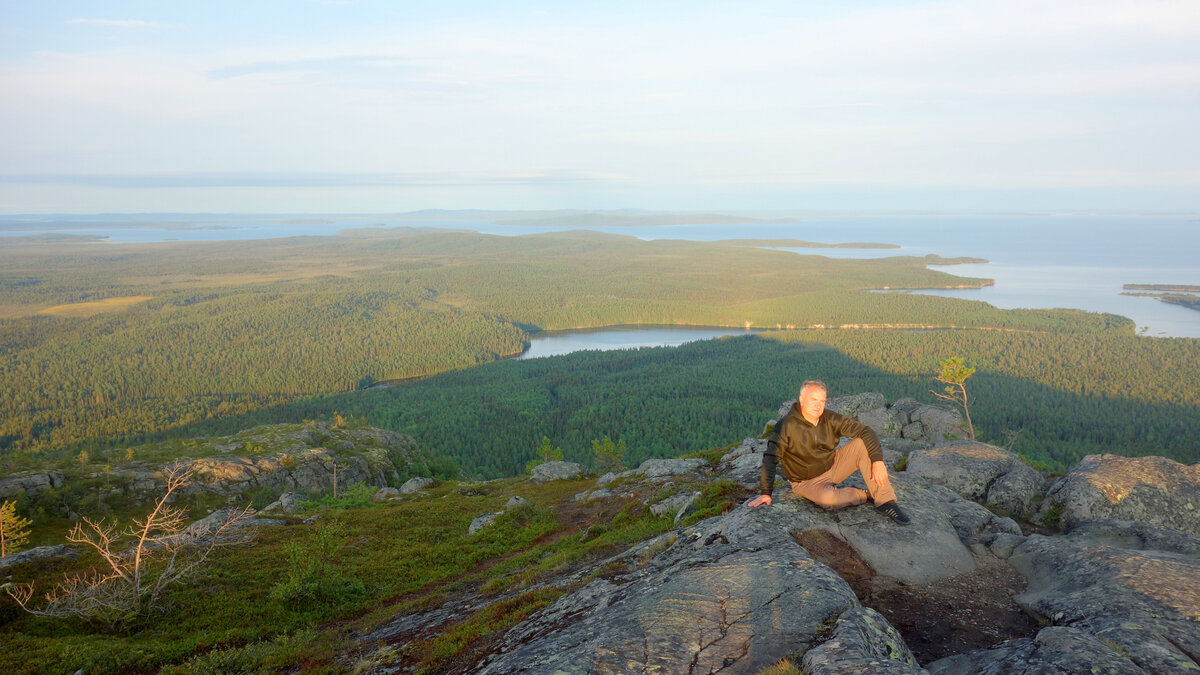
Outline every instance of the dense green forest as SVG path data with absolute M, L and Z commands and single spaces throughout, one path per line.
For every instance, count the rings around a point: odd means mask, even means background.
M 356 235 L 263 241 L 116 246 L 86 242 L 16 238 L 0 252 L 0 389 L 0 452 L 10 461 L 122 441 L 149 433 L 323 393 L 352 390 L 376 381 L 416 377 L 490 361 L 522 351 L 528 330 L 642 323 L 732 325 L 832 324 L 850 321 L 1003 324 L 1011 317 L 979 303 L 847 292 L 859 288 L 946 286 L 963 280 L 925 268 L 918 259 L 898 258 L 872 264 L 692 242 L 642 242 L 635 238 L 579 232 L 520 237 L 400 229 Z
M 963 354 L 978 370 L 968 384 L 979 439 L 1005 446 L 1018 431 L 1013 449 L 1049 469 L 1064 470 L 1086 454 L 1160 455 L 1191 463 L 1200 459 L 1197 372 L 1167 365 L 1196 351 L 1196 341 L 1145 339 L 1113 332 L 1085 339 L 1062 335 L 969 331 L 943 331 L 916 333 L 838 330 L 788 332 L 704 341 L 677 347 L 573 354 L 525 361 L 504 361 L 389 388 L 320 398 L 218 421 L 187 431 L 194 435 L 224 433 L 261 423 L 326 418 L 336 411 L 413 435 L 432 454 L 451 457 L 483 478 L 513 475 L 522 471 L 543 435 L 562 448 L 567 460 L 591 462 L 591 441 L 607 436 L 627 442 L 629 466 L 651 457 L 668 457 L 723 446 L 759 432 L 783 401 L 795 395 L 800 381 L 816 377 L 828 382 L 832 395 L 877 391 L 892 401 L 908 396 L 933 404 L 937 361 L 948 354 Z M 1120 382 L 1142 382 L 1140 389 L 1126 388 Z
M 5 470 L 153 438 L 331 415 L 335 410 L 413 434 L 431 451 L 454 458 L 479 476 L 509 475 L 521 469 L 544 434 L 578 460 L 603 435 L 628 441 L 631 462 L 726 444 L 755 431 L 803 377 L 822 376 L 843 393 L 871 390 L 929 400 L 930 379 L 937 361 L 955 354 L 978 367 L 979 425 L 991 441 L 1020 430 L 1016 449 L 1058 468 L 1088 451 L 1195 457 L 1191 422 L 1200 401 L 1200 340 L 1137 338 L 1125 317 L 1068 310 L 1000 310 L 980 302 L 878 290 L 986 284 L 927 269 L 923 257 L 841 260 L 711 242 L 649 241 L 585 231 L 511 237 L 399 228 L 338 236 L 259 241 L 121 246 L 17 238 L 0 253 L 0 401 L 0 452 Z M 714 325 L 778 329 L 777 339 L 726 340 L 679 349 L 509 362 L 499 360 L 522 350 L 530 332 L 623 324 Z M 368 389 L 376 382 L 439 375 L 385 390 Z

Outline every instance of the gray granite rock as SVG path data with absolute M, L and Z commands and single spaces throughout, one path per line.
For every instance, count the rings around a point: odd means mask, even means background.
M 978 505 L 962 499 L 948 490 L 928 485 L 919 479 L 908 479 L 901 473 L 891 477 L 899 502 L 913 521 L 909 526 L 898 525 L 879 513 L 870 504 L 828 511 L 792 494 L 789 488 L 777 489 L 773 495 L 773 505 L 758 509 L 772 509 L 788 515 L 791 531 L 824 530 L 848 543 L 878 574 L 909 583 L 927 583 L 938 579 L 974 571 L 977 565 L 958 529 L 968 532 L 970 541 L 979 537 L 977 530 L 982 530 L 995 516 Z M 862 486 L 857 475 L 845 484 Z M 967 515 L 973 516 L 967 523 Z
M 1028 675 L 1088 673 L 1102 673 L 1116 675 L 1142 675 L 1146 672 L 1096 636 L 1076 628 L 1052 626 L 1042 629 L 1035 637 L 1007 641 L 991 648 L 974 651 L 941 659 L 928 665 L 930 675 Z
M 839 618 L 828 640 L 805 653 L 802 662 L 803 672 L 807 675 L 858 675 L 864 673 L 884 675 L 913 675 L 927 672 L 917 662 L 898 631 L 880 614 L 872 608 L 856 607 L 845 611 Z
M 761 472 L 762 454 L 767 446 L 767 439 L 747 438 L 735 448 L 724 455 L 718 464 L 717 473 L 723 477 L 748 487 L 754 488 L 759 484 Z
M 887 401 L 883 395 L 873 392 L 862 393 L 832 397 L 827 400 L 826 408 L 834 412 L 863 421 L 860 415 L 886 411 L 887 407 Z
M 66 545 L 53 545 L 36 547 L 22 551 L 0 558 L 0 571 L 11 566 L 26 563 L 39 562 L 47 560 L 73 558 L 78 557 L 77 553 Z
M 1043 484 L 1041 474 L 1026 465 L 1014 454 L 992 445 L 971 441 L 957 441 L 942 444 L 927 450 L 916 450 L 908 456 L 907 472 L 948 488 L 965 498 L 998 506 L 1006 512 L 1022 517 L 1029 517 L 1035 499 L 1041 495 Z
M 1091 634 L 1148 673 L 1200 672 L 1194 657 L 1200 654 L 1200 574 L 1200 541 L 1183 533 L 1158 530 L 1146 524 L 1110 521 L 1079 528 L 1065 535 L 1049 537 L 1032 535 L 1016 549 L 1008 561 L 1028 579 L 1029 587 L 1014 599 L 1027 611 L 1057 625 L 1069 626 Z
M 1087 455 L 1067 474 L 1050 487 L 1039 511 L 1040 515 L 1057 512 L 1066 528 L 1090 519 L 1134 520 L 1177 530 L 1200 537 L 1200 463 L 1186 465 L 1161 457 L 1130 458 L 1111 455 Z
M 960 414 L 955 411 L 941 406 L 927 405 L 919 405 L 910 412 L 911 421 L 922 425 L 922 430 L 920 436 L 905 434 L 905 437 L 917 440 L 924 440 L 936 446 L 946 442 L 964 439 L 968 438 L 965 422 Z
M 559 461 L 541 463 L 533 467 L 531 471 L 530 481 L 536 483 L 544 483 L 559 480 L 569 480 L 580 477 L 584 472 L 584 468 L 580 463 Z
M 279 500 L 280 508 L 286 513 L 294 513 L 302 510 L 300 502 L 304 500 L 304 496 L 295 492 L 285 492 L 280 495 Z
M 705 460 L 697 458 L 690 459 L 648 459 L 631 472 L 650 480 L 659 480 L 680 475 L 695 474 L 708 463 Z
M 530 503 L 527 499 L 515 495 L 506 502 L 505 511 L 522 508 L 530 505 Z
M 371 498 L 371 502 L 383 502 L 392 499 L 400 498 L 404 494 L 398 489 L 390 487 L 382 487 Z
M 401 494 L 412 494 L 421 490 L 434 484 L 434 480 L 429 477 L 418 476 L 409 479 L 402 484 L 398 491 Z
M 490 524 L 493 520 L 502 514 L 502 512 L 495 512 L 481 515 L 474 518 L 469 526 L 468 534 L 475 534 L 476 532 Z
M 62 472 L 54 470 L 21 473 L 0 479 L 0 500 L 9 498 L 19 492 L 23 492 L 32 498 L 45 489 L 62 487 L 66 482 Z
M 596 580 L 515 626 L 504 637 L 501 646 L 476 671 L 489 674 L 546 673 L 707 672 L 755 673 L 792 654 L 814 646 L 823 626 L 858 604 L 847 584 L 828 567 L 813 560 L 789 535 L 786 510 L 739 509 L 724 517 L 711 519 L 684 531 L 684 537 L 660 538 L 647 547 L 635 547 L 626 558 L 628 573 L 614 581 Z

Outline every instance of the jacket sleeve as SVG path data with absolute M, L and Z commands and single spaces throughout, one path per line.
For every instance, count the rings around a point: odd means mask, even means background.
M 839 414 L 835 419 L 838 425 L 836 430 L 840 436 L 851 438 L 861 438 L 868 451 L 869 456 L 872 461 L 883 461 L 881 446 L 876 433 L 868 426 L 851 418 Z
M 777 457 L 780 434 L 780 429 L 783 425 L 783 418 L 776 425 L 769 437 L 766 449 L 763 454 L 761 469 L 760 488 L 760 494 L 771 495 L 774 486 L 777 464 Z

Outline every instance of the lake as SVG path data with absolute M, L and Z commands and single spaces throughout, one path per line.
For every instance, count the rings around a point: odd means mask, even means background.
M 1002 308 L 1072 308 L 1115 313 L 1129 317 L 1150 336 L 1200 337 L 1200 312 L 1150 298 L 1121 295 L 1125 283 L 1200 285 L 1200 218 L 1196 215 L 1112 214 L 939 214 L 862 215 L 808 214 L 789 221 L 733 224 L 592 227 L 588 229 L 640 238 L 709 241 L 731 238 L 790 238 L 824 242 L 873 241 L 900 245 L 899 249 L 787 249 L 799 254 L 843 258 L 873 258 L 901 255 L 922 256 L 933 253 L 947 257 L 966 256 L 986 258 L 989 264 L 943 267 L 948 273 L 993 278 L 996 285 L 981 289 L 921 291 L 927 293 L 981 300 Z M 208 241 L 270 238 L 300 235 L 333 235 L 344 229 L 397 226 L 460 229 L 511 236 L 569 229 L 561 226 L 502 225 L 471 216 L 318 216 L 176 215 L 150 214 L 129 216 L 0 216 L 0 237 L 55 232 L 101 236 L 114 243 L 146 243 L 160 241 Z
M 567 354 L 587 350 L 605 351 L 646 347 L 678 346 L 686 343 L 731 335 L 745 335 L 754 333 L 743 329 L 672 326 L 622 326 L 599 329 L 572 331 L 543 332 L 532 335 L 530 347 L 517 359 L 530 359 Z

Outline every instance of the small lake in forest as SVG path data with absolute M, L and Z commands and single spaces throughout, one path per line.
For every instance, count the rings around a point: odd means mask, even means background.
M 572 331 L 543 332 L 532 335 L 529 349 L 516 358 L 527 359 L 561 355 L 588 350 L 603 351 L 649 347 L 677 346 L 690 342 L 715 338 L 730 335 L 745 335 L 757 332 L 734 328 L 683 326 L 620 326 Z

